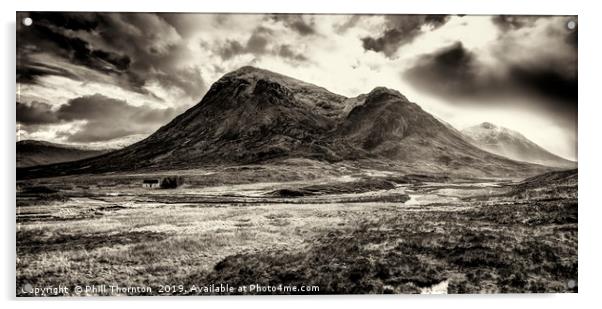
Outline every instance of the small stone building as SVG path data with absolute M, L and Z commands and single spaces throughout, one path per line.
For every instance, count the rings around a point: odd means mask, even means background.
M 143 182 L 143 187 L 146 188 L 159 188 L 160 186 L 160 180 L 158 179 L 144 179 Z

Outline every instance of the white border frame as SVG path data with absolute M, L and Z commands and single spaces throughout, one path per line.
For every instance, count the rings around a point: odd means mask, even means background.
M 600 59 L 601 51 L 599 38 L 601 26 L 599 5 L 596 1 L 576 0 L 521 1 L 517 0 L 417 0 L 413 1 L 373 0 L 322 1 L 232 0 L 204 1 L 162 0 L 129 1 L 121 0 L 86 1 L 65 0 L 21 0 L 17 1 L 4 1 L 1 12 L 4 38 L 1 61 L 6 73 L 2 75 L 2 88 L 5 100 L 2 105 L 2 145 L 1 158 L 3 175 L 0 195 L 3 199 L 3 241 L 0 294 L 5 305 L 15 305 L 33 308 L 41 305 L 47 308 L 80 308 L 84 306 L 94 308 L 109 306 L 138 306 L 134 302 L 142 301 L 151 308 L 160 308 L 173 301 L 179 305 L 233 307 L 248 306 L 302 308 L 319 305 L 331 306 L 335 305 L 356 308 L 375 305 L 400 307 L 441 308 L 460 306 L 464 308 L 499 308 L 535 306 L 550 308 L 568 308 L 601 302 L 598 297 L 601 274 L 599 263 L 602 257 L 600 247 L 602 204 L 598 202 L 598 180 L 600 176 L 601 147 L 598 132 L 602 132 L 599 77 L 601 72 Z M 396 13 L 505 14 L 579 15 L 579 93 L 579 120 L 578 127 L 580 179 L 579 184 L 579 294 L 519 294 L 426 296 L 422 295 L 352 296 L 193 297 L 189 298 L 175 297 L 140 297 L 118 298 L 118 302 L 103 303 L 117 298 L 36 299 L 32 301 L 14 298 L 15 284 L 15 122 L 15 61 L 15 11 L 125 11 L 174 12 L 323 13 Z

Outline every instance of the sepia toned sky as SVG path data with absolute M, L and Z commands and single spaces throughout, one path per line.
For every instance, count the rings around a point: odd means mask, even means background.
M 352 97 L 382 86 L 396 89 L 434 115 L 460 129 L 487 121 L 515 130 L 552 152 L 572 160 L 577 158 L 577 29 L 568 29 L 567 23 L 576 17 L 400 15 L 313 15 L 98 13 L 17 13 L 17 139 L 34 139 L 82 145 L 109 145 L 146 136 L 198 102 L 211 85 L 224 74 L 245 65 L 251 65 L 285 74 L 326 88 L 333 92 Z M 29 16 L 34 23 L 27 27 L 19 22 Z

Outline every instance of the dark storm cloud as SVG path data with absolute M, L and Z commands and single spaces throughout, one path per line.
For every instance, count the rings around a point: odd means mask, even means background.
M 62 136 L 67 138 L 68 142 L 95 142 L 108 140 L 134 134 L 149 133 L 153 131 L 170 120 L 179 112 L 173 108 L 159 109 L 150 108 L 146 106 L 133 106 L 124 101 L 111 98 L 98 94 L 80 97 L 69 100 L 66 104 L 53 111 L 48 104 L 36 102 L 29 104 L 17 103 L 17 122 L 24 125 L 35 125 L 69 123 L 76 121 L 85 121 L 84 125 L 75 132 L 63 132 Z
M 218 52 L 223 60 L 228 60 L 237 55 L 243 54 L 246 53 L 246 46 L 244 46 L 240 43 L 237 41 L 228 40 L 230 41 L 226 41 L 225 45 L 220 48 Z
M 86 122 L 81 129 L 67 136 L 67 140 L 71 142 L 93 142 L 107 140 L 134 134 L 145 133 L 149 133 L 155 130 L 159 126 L 165 123 L 174 117 L 176 112 L 173 108 L 161 109 L 155 109 L 144 106 L 133 106 L 128 104 L 124 101 L 111 98 L 98 94 L 76 98 L 71 100 L 66 104 L 61 106 L 56 113 L 59 119 L 66 121 L 85 120 Z
M 29 27 L 20 27 L 18 38 L 18 50 L 19 59 L 17 67 L 18 80 L 33 83 L 38 76 L 55 75 L 71 77 L 76 75 L 59 66 L 55 66 L 51 63 L 42 64 L 31 60 L 31 53 L 49 53 L 64 59 L 71 63 L 79 65 L 107 74 L 119 74 L 125 72 L 129 67 L 131 60 L 128 56 L 100 49 L 95 49 L 86 41 L 71 34 L 73 30 L 92 30 L 99 26 L 97 22 L 89 21 L 90 16 L 86 14 L 81 16 L 75 14 L 45 13 L 32 13 L 28 15 L 36 22 Z
M 385 25 L 386 27 L 382 35 L 375 37 L 366 37 L 362 39 L 364 49 L 383 53 L 389 58 L 393 56 L 400 47 L 413 41 L 415 38 L 424 33 L 423 28 L 425 26 L 435 29 L 443 25 L 449 20 L 449 16 L 445 15 L 385 15 L 386 22 Z
M 500 30 L 505 31 L 509 31 L 519 29 L 524 27 L 531 26 L 540 18 L 539 16 L 515 15 L 497 15 L 492 17 L 493 22 Z
M 45 63 L 53 70 L 42 70 L 32 64 L 38 62 L 34 58 L 43 55 L 48 55 L 64 61 L 100 73 L 103 78 L 109 76 L 114 79 L 113 83 L 135 92 L 147 94 L 150 92 L 143 87 L 154 80 L 166 88 L 175 87 L 179 88 L 192 98 L 199 98 L 207 89 L 200 72 L 187 66 L 180 66 L 178 61 L 193 54 L 187 47 L 187 42 L 181 38 L 175 28 L 164 19 L 154 14 L 146 13 L 69 13 L 47 12 L 44 13 L 23 13 L 19 18 L 30 16 L 34 22 L 30 27 L 19 26 L 17 37 L 18 60 L 17 68 L 18 80 L 31 83 L 35 82 L 38 77 L 46 75 L 55 75 L 71 77 L 80 75 L 82 71 L 58 71 L 59 64 Z M 84 80 L 94 81 L 91 76 L 85 76 Z
M 17 68 L 16 79 L 18 83 L 29 84 L 35 84 L 38 77 L 42 76 L 51 75 L 66 77 L 75 80 L 81 80 L 81 77 L 75 74 L 70 71 L 59 66 L 54 66 L 51 64 L 43 63 L 29 60 L 24 57 L 20 57 L 20 64 Z
M 278 51 L 278 55 L 281 57 L 285 58 L 292 59 L 302 62 L 310 60 L 308 58 L 301 54 L 295 53 L 292 46 L 287 44 L 283 44 L 285 45 L 281 45 Z
M 278 56 L 285 59 L 295 62 L 302 62 L 310 60 L 303 55 L 295 51 L 293 46 L 288 44 L 274 44 L 274 46 L 270 47 L 270 42 L 276 41 L 273 37 L 273 31 L 264 27 L 260 26 L 254 30 L 249 38 L 244 45 L 237 41 L 229 40 L 217 50 L 217 52 L 223 60 L 228 60 L 238 55 L 251 54 L 256 57 L 260 57 L 266 55 Z
M 531 16 L 527 15 L 496 15 L 491 18 L 493 23 L 499 28 L 501 32 L 500 36 L 503 40 L 505 34 L 512 31 L 535 26 L 535 23 L 539 20 L 549 18 L 552 16 L 539 16 L 535 15 Z M 577 43 L 578 29 L 576 28 L 571 31 L 564 31 L 564 33 L 558 33 L 558 30 L 550 30 L 548 31 L 557 32 L 552 34 L 562 37 L 565 37 L 565 42 L 570 46 L 577 50 Z M 564 22 L 572 21 L 577 22 L 577 16 L 566 16 Z
M 214 15 L 212 14 L 188 13 L 162 13 L 157 15 L 171 25 L 182 37 L 187 38 L 194 34 L 198 30 L 199 26 L 198 22 L 200 18 L 201 19 L 207 22 L 211 21 Z
M 492 82 L 489 76 L 481 76 L 480 68 L 476 60 L 476 56 L 465 48 L 459 41 L 452 45 L 439 50 L 434 53 L 421 56 L 413 67 L 404 73 L 405 77 L 417 87 L 446 96 L 460 97 L 465 96 L 476 96 L 490 91 Z
M 252 54 L 256 56 L 260 56 L 269 53 L 267 47 L 271 39 L 272 30 L 260 26 L 254 29 L 250 37 L 244 45 L 235 40 L 227 40 L 224 45 L 218 48 L 217 52 L 223 60 L 228 60 L 238 55 L 247 54 Z
M 132 13 L 128 14 L 117 14 L 103 15 L 103 23 L 100 30 L 101 42 L 119 50 L 124 50 L 131 56 L 133 60 L 129 74 L 144 80 L 157 81 L 163 86 L 169 88 L 174 87 L 181 88 L 190 98 L 197 99 L 206 91 L 206 85 L 198 69 L 194 69 L 188 64 L 180 65 L 179 61 L 190 58 L 193 52 L 187 48 L 187 41 L 182 39 L 173 27 L 155 14 L 147 14 Z
M 533 67 L 517 65 L 511 66 L 509 72 L 509 78 L 519 85 L 539 95 L 551 100 L 551 102 L 563 102 L 570 106 L 576 107 L 578 91 L 578 82 L 576 76 L 567 75 L 558 71 L 552 67 L 541 64 L 541 66 Z
M 65 29 L 74 30 L 82 30 L 89 31 L 95 29 L 100 24 L 97 20 L 96 14 L 92 13 L 66 12 L 58 14 L 47 12 L 32 12 L 28 14 L 36 23 L 41 22 L 46 22 L 52 25 L 56 25 Z
M 403 73 L 403 77 L 418 89 L 446 99 L 449 103 L 478 102 L 482 104 L 498 104 L 495 98 L 519 98 L 533 101 L 534 106 L 544 107 L 546 111 L 557 116 L 558 121 L 570 123 L 575 121 L 577 110 L 577 87 L 576 56 L 565 58 L 560 57 L 552 58 L 547 58 L 542 55 L 533 55 L 533 59 L 519 61 L 501 60 L 501 64 L 490 66 L 480 61 L 478 55 L 466 49 L 459 41 L 452 45 L 441 49 L 431 54 L 422 55 L 413 67 Z M 572 67 L 576 68 L 574 72 L 566 69 Z
M 573 74 L 565 74 L 564 69 L 568 64 L 548 59 L 538 58 L 539 62 L 511 63 L 504 63 L 505 67 L 490 67 L 478 61 L 478 57 L 472 52 L 467 50 L 459 41 L 452 45 L 441 49 L 433 53 L 421 56 L 413 67 L 404 73 L 405 77 L 419 87 L 426 89 L 432 93 L 450 97 L 467 98 L 482 96 L 486 97 L 494 94 L 522 92 L 534 94 L 545 97 L 552 100 L 576 103 L 577 95 L 577 77 Z
M 51 106 L 48 104 L 35 101 L 29 104 L 25 104 L 18 102 L 16 104 L 16 119 L 18 123 L 26 125 L 32 125 L 47 124 L 56 123 L 60 121 L 57 116 L 52 110 Z
M 245 51 L 256 54 L 262 54 L 266 52 L 269 41 L 269 37 L 271 34 L 270 30 L 263 27 L 258 27 L 252 34 L 247 42 Z
M 356 26 L 363 16 L 364 15 L 352 15 L 350 18 L 343 23 L 339 24 L 337 24 L 334 26 L 336 34 L 342 34 L 346 32 L 348 30 Z
M 285 26 L 293 30 L 299 34 L 303 36 L 312 35 L 316 33 L 315 26 L 314 22 L 307 22 L 303 17 L 303 15 L 295 14 L 275 14 L 271 16 L 274 20 L 282 22 Z

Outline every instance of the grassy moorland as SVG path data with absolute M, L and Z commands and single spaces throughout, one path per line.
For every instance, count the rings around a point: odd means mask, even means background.
M 383 212 L 358 221 L 353 229 L 348 230 L 338 229 L 316 238 L 308 249 L 293 251 L 272 251 L 231 256 L 217 264 L 213 273 L 209 275 L 210 281 L 223 282 L 237 285 L 260 280 L 262 285 L 275 285 L 281 282 L 316 285 L 321 287 L 320 293 L 418 293 L 425 288 L 447 280 L 449 293 L 538 292 L 558 292 L 577 291 L 567 286 L 568 281 L 577 279 L 577 202 L 542 202 L 534 204 L 495 205 L 460 211 L 435 210 Z
M 17 197 L 17 295 L 28 295 L 20 289 L 27 284 L 37 287 L 116 284 L 122 286 L 153 286 L 152 294 L 159 294 L 157 287 L 168 285 L 184 286 L 217 284 L 244 285 L 315 285 L 320 289 L 311 293 L 420 293 L 440 284 L 449 293 L 529 292 L 577 292 L 577 188 L 575 172 L 568 175 L 535 178 L 516 184 L 487 184 L 419 177 L 366 176 L 262 183 L 219 186 L 186 185 L 178 189 L 149 191 L 129 185 L 125 179 L 109 176 L 101 180 L 109 183 L 91 190 L 88 183 L 66 179 L 46 180 L 20 184 L 21 190 Z M 197 294 L 199 291 L 176 291 L 167 294 Z M 284 197 L 281 190 L 304 194 Z

